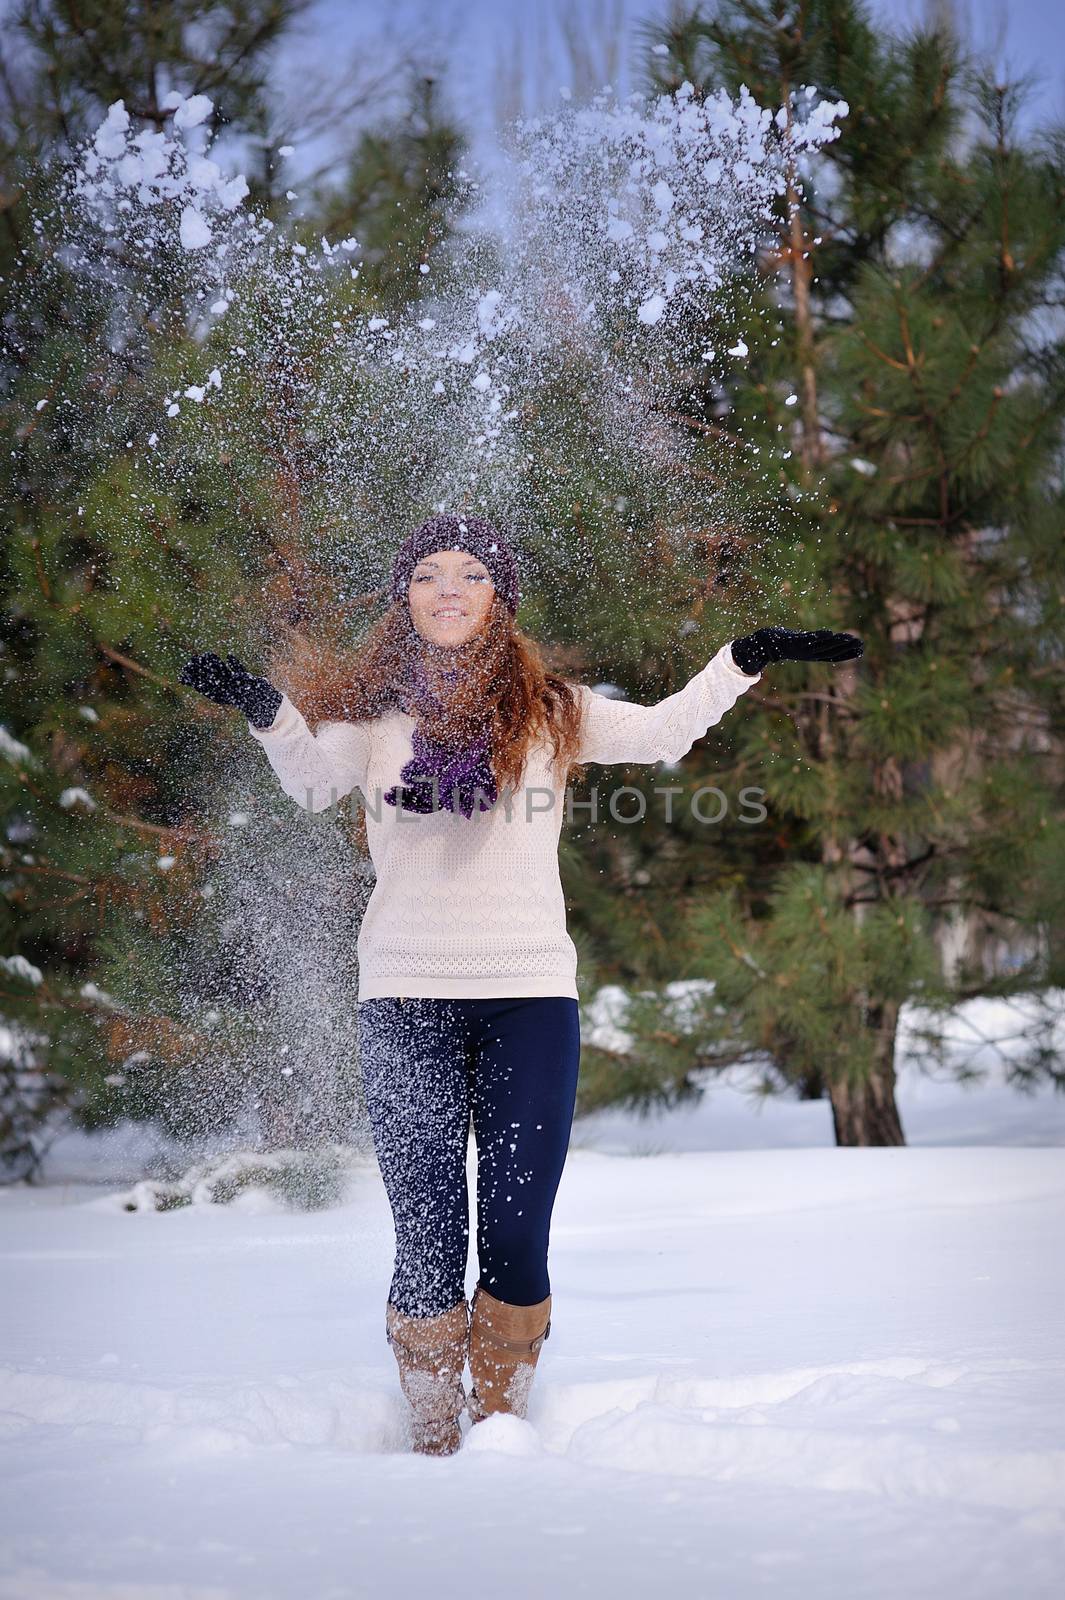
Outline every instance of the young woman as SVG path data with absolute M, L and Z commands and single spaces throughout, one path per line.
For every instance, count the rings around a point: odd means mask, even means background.
M 476 1422 L 499 1410 L 525 1417 L 533 1372 L 550 1327 L 549 1228 L 575 1106 L 580 1043 L 575 947 L 567 932 L 557 853 L 568 775 L 585 763 L 677 761 L 777 659 L 845 661 L 863 653 L 855 635 L 767 628 L 727 644 L 679 691 L 649 707 L 600 694 L 546 670 L 539 647 L 517 627 L 518 573 L 512 549 L 492 524 L 471 515 L 432 517 L 405 540 L 392 565 L 390 608 L 349 660 L 288 675 L 293 698 L 234 658 L 204 653 L 189 660 L 180 679 L 218 702 L 241 708 L 288 796 L 313 813 L 360 789 L 376 882 L 358 935 L 358 1027 L 364 1090 L 373 1139 L 395 1224 L 396 1252 L 384 1323 L 411 1413 L 414 1450 L 443 1455 L 458 1450 L 463 1406 Z M 477 1283 L 469 1303 L 465 1297 L 469 1223 L 466 1161 L 471 1116 L 477 1149 Z M 461 1380 L 468 1356 L 472 1383 L 468 1397 Z

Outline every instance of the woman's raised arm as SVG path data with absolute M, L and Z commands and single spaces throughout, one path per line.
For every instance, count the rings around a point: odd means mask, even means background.
M 219 704 L 235 707 L 245 715 L 250 732 L 263 746 L 285 793 L 306 809 L 315 812 L 326 810 L 357 786 L 365 792 L 370 749 L 371 721 L 323 723 L 316 735 L 312 735 L 301 713 L 288 697 L 265 678 L 251 674 L 238 657 L 229 653 L 224 660 L 214 652 L 203 652 L 193 656 L 182 669 L 179 680 Z
M 581 685 L 582 716 L 579 760 L 599 763 L 676 761 L 688 752 L 697 739 L 720 720 L 746 689 L 759 681 L 761 674 L 747 675 L 733 662 L 730 643 L 726 643 L 708 663 L 681 689 L 652 706 L 618 700 Z
M 369 759 L 372 722 L 368 720 L 324 722 L 313 735 L 302 714 L 284 694 L 273 722 L 265 729 L 248 721 L 249 732 L 263 747 L 284 792 L 304 808 L 314 813 L 326 810 L 357 787 L 365 794 Z

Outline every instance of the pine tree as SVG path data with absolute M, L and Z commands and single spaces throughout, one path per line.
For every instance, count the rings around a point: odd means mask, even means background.
M 440 255 L 466 194 L 460 173 L 466 143 L 443 109 L 440 81 L 430 76 L 419 76 L 409 83 L 406 107 L 402 115 L 359 135 L 340 183 L 316 195 L 314 209 L 317 228 L 335 238 L 357 231 L 362 248 L 360 256 L 363 291 L 387 313 L 418 298 L 425 286 L 420 267 Z
M 737 287 L 751 358 L 699 406 L 678 394 L 677 425 L 728 436 L 749 509 L 720 573 L 731 635 L 765 624 L 849 629 L 867 641 L 863 660 L 842 670 L 775 665 L 741 701 L 738 745 L 724 788 L 755 782 L 766 789 L 767 823 L 721 830 L 719 862 L 709 865 L 707 838 L 645 829 L 622 874 L 625 894 L 601 900 L 593 931 L 615 974 L 651 991 L 632 1015 L 645 1085 L 686 1094 L 694 1068 L 768 1059 L 770 1080 L 829 1095 L 840 1144 L 903 1142 L 893 1085 L 898 1019 L 904 1003 L 929 1007 L 926 1059 L 941 1057 L 948 1012 L 965 1000 L 1033 991 L 1051 1000 L 1062 973 L 1061 870 L 1062 601 L 1060 460 L 1065 347 L 1055 324 L 1065 243 L 1063 133 L 1020 134 L 1021 88 L 999 84 L 943 29 L 887 32 L 854 0 L 794 4 L 725 0 L 710 14 L 697 7 L 651 35 L 670 55 L 649 57 L 660 91 L 691 81 L 700 94 L 747 85 L 760 104 L 776 109 L 804 85 L 851 108 L 814 174 L 793 173 L 756 277 Z M 984 924 L 1011 942 L 1020 964 L 997 967 L 973 939 L 957 961 L 945 959 L 945 938 L 957 917 L 970 934 Z M 677 1017 L 661 991 L 667 964 L 674 976 L 713 980 L 712 994 Z M 1014 1073 L 1055 1072 L 1042 1019 Z M 715 781 L 703 763 L 729 736 L 717 729 L 685 762 L 687 782 Z M 649 878 L 678 899 L 672 912 L 638 886 Z
M 117 98 L 149 130 L 166 122 L 165 93 L 207 92 L 216 105 L 208 134 L 271 140 L 265 84 L 269 50 L 301 8 L 300 4 L 219 5 L 181 0 L 131 13 L 51 2 L 23 7 L 20 26 L 33 48 L 3 122 L 9 201 L 3 238 L 3 503 L 3 727 L 0 772 L 6 912 L 0 1008 L 34 1051 L 0 1082 L 0 1157 L 17 1177 L 32 1171 L 47 1135 L 42 1121 L 66 1107 L 88 1126 L 118 1115 L 152 1115 L 191 1135 L 253 1113 L 263 1141 L 334 1138 L 352 1112 L 353 1084 L 321 1081 L 321 1062 L 355 1061 L 350 1012 L 320 1005 L 322 985 L 344 994 L 354 976 L 341 968 L 367 888 L 335 821 L 310 818 L 302 843 L 333 927 L 298 973 L 286 956 L 315 891 L 292 904 L 292 831 L 241 720 L 179 687 L 178 672 L 193 650 L 224 647 L 260 659 L 265 585 L 286 586 L 313 531 L 327 550 L 333 525 L 323 512 L 306 382 L 333 325 L 328 308 L 263 357 L 262 371 L 233 379 L 211 416 L 188 404 L 172 429 L 169 476 L 126 442 L 146 439 L 164 393 L 212 360 L 213 341 L 266 340 L 253 292 L 204 340 L 166 260 L 134 257 L 115 240 L 111 273 L 128 306 L 150 305 L 112 337 L 116 301 L 86 291 L 46 230 L 34 232 L 75 146 Z M 248 817 L 218 780 L 235 772 L 264 825 L 253 846 L 242 843 Z M 431 250 L 449 228 L 437 174 L 426 181 Z M 375 309 L 375 286 L 349 277 L 330 291 Z M 373 195 L 381 251 L 387 255 L 387 177 Z M 424 138 L 440 150 L 458 150 L 455 133 L 430 117 Z M 289 227 L 293 245 L 321 231 L 314 211 Z M 238 862 L 261 890 L 255 907 L 242 906 Z M 417 181 L 408 160 L 397 186 L 417 210 Z M 353 226 L 361 216 L 358 196 L 347 204 Z M 396 212 L 399 243 L 410 225 Z

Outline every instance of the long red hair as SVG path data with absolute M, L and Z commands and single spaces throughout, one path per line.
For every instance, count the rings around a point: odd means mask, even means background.
M 330 580 L 301 561 L 290 562 L 284 578 L 271 586 L 279 636 L 267 648 L 266 676 L 296 704 L 313 731 L 323 721 L 372 719 L 400 706 L 413 688 L 415 666 L 420 662 L 443 709 L 439 717 L 423 716 L 420 723 L 428 738 L 456 744 L 487 730 L 492 768 L 499 788 L 519 785 L 530 743 L 541 738 L 550 746 L 556 778 L 562 785 L 578 764 L 580 710 L 574 683 L 562 674 L 566 650 L 549 651 L 521 630 L 498 595 L 494 595 L 485 627 L 464 646 L 444 649 L 430 645 L 415 629 L 406 597 L 394 601 L 354 644 L 347 641 L 355 608 L 340 601 Z M 441 667 L 462 666 L 456 682 L 439 677 Z M 357 609 L 368 610 L 380 593 L 359 597 Z

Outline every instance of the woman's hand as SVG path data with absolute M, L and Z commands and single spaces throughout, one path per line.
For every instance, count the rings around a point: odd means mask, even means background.
M 191 657 L 178 676 L 180 682 L 195 689 L 216 703 L 237 707 L 257 728 L 268 728 L 274 720 L 283 696 L 267 679 L 251 675 L 235 655 L 229 654 L 224 661 L 214 652 L 204 652 Z
M 825 629 L 810 631 L 797 631 L 771 625 L 732 642 L 731 653 L 735 664 L 748 675 L 755 675 L 770 663 L 783 660 L 818 660 L 836 663 L 861 657 L 864 650 L 864 643 L 857 635 Z

